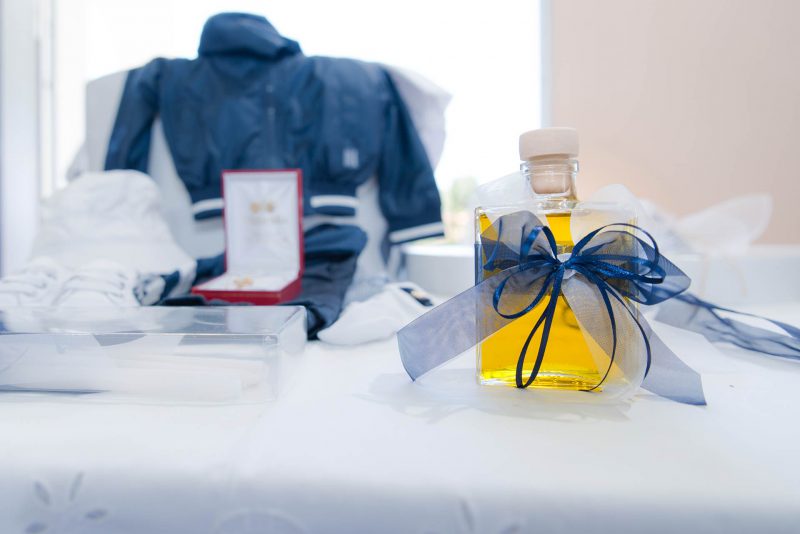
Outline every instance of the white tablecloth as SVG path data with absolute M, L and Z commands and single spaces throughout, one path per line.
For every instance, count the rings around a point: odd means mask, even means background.
M 214 407 L 102 404 L 66 399 L 0 397 L 0 533 L 78 532 L 185 533 L 416 532 L 420 533 L 605 532 L 797 532 L 800 527 L 800 387 L 800 364 L 726 348 L 716 349 L 689 334 L 662 326 L 658 329 L 688 363 L 702 372 L 708 407 L 685 406 L 642 393 L 621 404 L 553 402 L 532 391 L 477 387 L 473 379 L 472 359 L 468 356 L 412 385 L 404 373 L 393 340 L 350 349 L 332 348 L 315 342 L 285 367 L 278 399 L 265 404 Z M 757 310 L 800 325 L 800 302 Z

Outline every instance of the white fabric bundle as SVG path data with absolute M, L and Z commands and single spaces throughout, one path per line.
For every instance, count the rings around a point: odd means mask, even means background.
M 395 334 L 398 330 L 430 309 L 419 300 L 427 302 L 428 297 L 417 285 L 407 283 L 387 284 L 381 292 L 363 301 L 350 303 L 344 310 L 338 320 L 332 325 L 318 334 L 320 340 L 335 345 L 356 345 L 388 338 Z
M 34 243 L 31 257 L 47 256 L 65 267 L 75 269 L 93 260 L 113 261 L 139 272 L 171 272 L 194 261 L 176 243 L 162 215 L 160 191 L 154 182 L 141 172 L 126 170 L 84 174 L 44 202 L 41 210 L 42 218 L 40 228 Z

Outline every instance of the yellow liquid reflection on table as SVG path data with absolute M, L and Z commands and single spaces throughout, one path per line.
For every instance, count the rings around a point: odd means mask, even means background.
M 587 390 L 595 387 L 601 380 L 606 368 L 598 369 L 593 354 L 601 357 L 601 361 L 606 362 L 610 359 L 592 338 L 584 336 L 573 312 L 562 295 L 558 299 L 545 355 L 537 377 L 530 387 L 575 390 Z M 492 385 L 516 385 L 516 369 L 521 350 L 530 332 L 547 305 L 550 296 L 545 296 L 538 305 L 525 315 L 515 320 L 478 345 L 478 366 L 480 383 Z M 567 212 L 546 214 L 548 223 L 555 237 L 560 252 L 570 252 L 573 246 L 570 228 L 571 213 Z M 541 325 L 528 347 L 523 370 L 523 382 L 527 381 L 535 362 L 540 345 L 542 329 Z M 492 224 L 486 213 L 479 213 L 479 228 L 482 233 Z M 490 307 L 484 310 L 479 310 L 481 314 L 497 313 Z

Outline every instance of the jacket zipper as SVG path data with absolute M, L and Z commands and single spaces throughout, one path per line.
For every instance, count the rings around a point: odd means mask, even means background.
M 265 144 L 265 148 L 267 152 L 267 160 L 270 167 L 276 168 L 281 166 L 278 157 L 280 153 L 277 141 L 276 126 L 275 88 L 272 79 L 272 73 L 268 73 L 265 89 L 266 95 L 266 103 L 267 123 L 266 128 L 267 138 Z

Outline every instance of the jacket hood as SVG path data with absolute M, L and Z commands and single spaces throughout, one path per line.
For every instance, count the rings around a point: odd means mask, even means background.
M 269 58 L 275 58 L 300 52 L 300 48 L 297 42 L 281 36 L 265 17 L 243 13 L 222 13 L 210 17 L 205 24 L 202 33 L 198 50 L 198 54 L 203 56 L 229 54 L 234 55 L 248 55 Z

